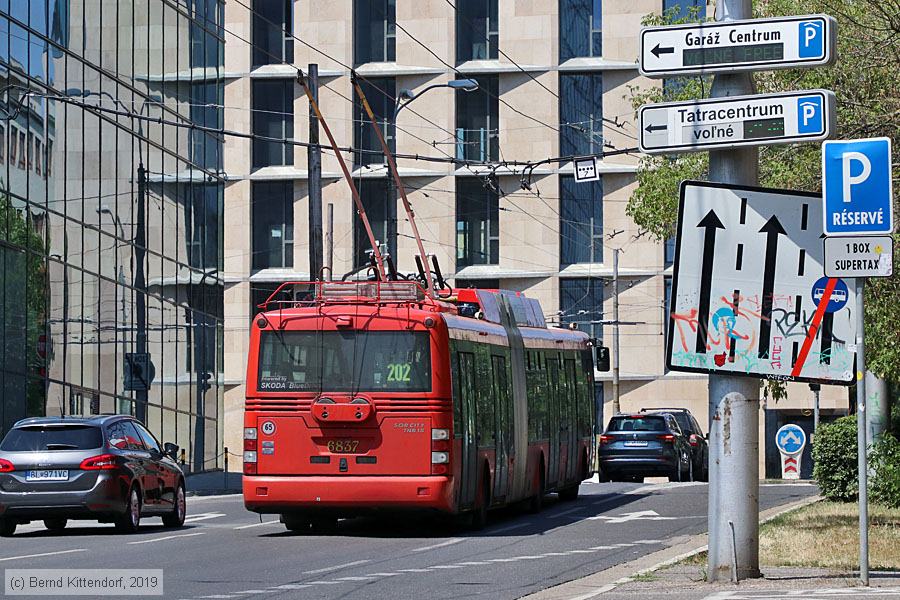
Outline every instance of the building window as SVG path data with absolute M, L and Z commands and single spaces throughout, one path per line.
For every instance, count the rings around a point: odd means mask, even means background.
M 700 21 L 704 15 L 707 0 L 663 0 L 663 11 L 674 20 L 688 19 L 693 16 L 699 17 Z
M 53 141 L 51 140 L 47 142 L 47 152 L 45 156 L 46 160 L 45 167 L 45 176 L 48 177 L 52 175 L 52 168 L 53 146 Z
M 214 68 L 222 65 L 224 58 L 224 32 L 221 25 L 224 21 L 224 4 L 217 0 L 191 0 L 193 18 L 190 22 L 189 34 L 190 44 L 190 67 Z
M 34 169 L 36 174 L 41 175 L 42 170 L 41 165 L 43 158 L 41 152 L 42 145 L 41 140 L 35 137 L 34 142 Z
M 456 120 L 457 158 L 461 160 L 486 161 L 497 161 L 499 156 L 499 80 L 497 76 L 478 77 L 479 89 L 471 92 L 456 90 Z
M 2 126 L 0 126 L 0 162 L 4 162 L 6 153 L 6 129 Z
M 27 150 L 26 141 L 26 133 L 20 130 L 19 135 L 19 161 L 18 166 L 21 170 L 26 168 L 26 154 L 31 152 Z M 30 155 L 29 158 L 30 161 Z
M 603 259 L 603 190 L 602 179 L 595 182 L 576 183 L 573 176 L 561 176 L 560 181 L 560 227 L 561 265 L 581 263 L 601 263 Z
M 356 65 L 372 62 L 394 62 L 396 45 L 396 0 L 354 0 L 354 59 Z
M 560 0 L 560 62 L 579 57 L 600 57 L 602 49 L 602 0 Z
M 290 140 L 293 136 L 294 120 L 293 116 L 294 80 L 252 80 L 252 102 L 254 111 L 252 118 L 252 130 L 254 134 L 278 140 Z M 293 165 L 293 145 L 284 142 L 253 139 L 253 168 L 276 165 Z
M 499 198 L 494 182 L 491 187 L 481 178 L 456 178 L 456 213 L 457 253 L 456 270 L 472 265 L 487 264 L 498 264 L 499 254 Z
M 253 269 L 280 268 L 293 268 L 293 186 L 291 181 L 280 182 L 256 182 L 252 184 L 252 225 L 253 237 L 252 241 Z
M 34 156 L 34 137 L 33 133 L 29 131 L 27 135 L 27 144 L 26 148 L 27 154 L 27 163 L 25 167 L 29 172 L 32 168 Z
M 191 267 L 198 269 L 216 269 L 219 264 L 219 231 L 221 219 L 220 203 L 222 188 L 218 185 L 201 185 L 188 185 L 188 194 L 185 204 L 185 237 L 188 260 Z
M 10 124 L 9 135 L 9 164 L 15 166 L 17 157 L 18 139 L 17 128 L 11 125 Z
M 673 236 L 665 240 L 664 247 L 664 266 L 667 268 L 674 264 L 676 247 L 676 238 L 677 237 Z
M 458 288 L 470 288 L 488 290 L 501 289 L 500 279 L 457 279 L 454 285 Z
M 562 156 L 580 156 L 603 153 L 603 124 L 602 119 L 603 89 L 602 76 L 599 72 L 590 74 L 560 74 L 560 151 Z
M 566 326 L 572 323 L 577 324 L 579 329 L 598 339 L 602 337 L 602 325 L 593 322 L 603 320 L 603 291 L 604 283 L 602 279 L 596 278 L 581 278 L 577 279 L 560 279 L 560 324 Z
M 498 0 L 457 0 L 456 9 L 457 64 L 472 60 L 498 59 Z
M 271 64 L 293 63 L 293 16 L 292 12 L 293 0 L 253 0 L 253 16 L 252 31 L 253 53 L 252 61 L 254 67 Z
M 393 121 L 395 102 L 395 78 L 379 78 L 377 79 L 360 79 L 359 83 L 365 95 L 391 151 L 394 152 L 394 141 L 395 129 Z M 357 97 L 354 104 L 355 120 L 354 126 L 355 136 L 355 146 L 362 151 L 356 153 L 356 165 L 382 165 L 386 163 L 381 144 L 361 103 Z
M 387 179 L 362 179 L 359 185 L 360 196 L 376 241 L 393 257 L 396 257 L 396 243 L 397 239 L 396 222 L 396 196 L 392 193 L 393 187 Z M 354 219 L 355 265 L 359 266 L 368 263 L 368 253 L 372 250 L 370 241 L 361 221 L 358 216 Z
M 224 127 L 222 100 L 223 87 L 217 82 L 209 83 L 192 83 L 190 87 L 191 100 L 190 115 L 191 121 L 200 126 L 211 129 L 220 129 Z M 222 139 L 220 135 L 207 130 L 190 130 L 190 160 L 198 166 L 216 171 L 222 171 Z

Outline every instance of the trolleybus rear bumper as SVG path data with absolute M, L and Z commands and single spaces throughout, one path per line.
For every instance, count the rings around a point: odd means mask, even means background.
M 446 512 L 454 512 L 452 497 L 452 479 L 444 476 L 426 476 L 410 477 L 398 476 L 334 477 L 312 476 L 245 476 L 243 478 L 243 493 L 246 509 L 260 513 L 278 513 L 308 509 L 338 509 L 343 513 L 364 512 L 370 509 L 428 509 Z

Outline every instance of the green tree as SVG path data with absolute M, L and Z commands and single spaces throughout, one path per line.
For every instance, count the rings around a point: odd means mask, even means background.
M 767 17 L 821 13 L 833 15 L 838 21 L 838 58 L 832 66 L 825 68 L 771 71 L 753 74 L 757 92 L 762 93 L 821 88 L 833 90 L 837 97 L 838 137 L 844 139 L 885 136 L 900 143 L 900 2 L 872 2 L 864 0 L 756 0 L 755 6 L 756 17 Z M 669 156 L 651 156 L 642 158 L 637 176 L 638 187 L 628 202 L 627 213 L 637 225 L 661 241 L 675 234 L 680 181 L 687 179 L 708 179 L 708 154 L 704 152 Z M 865 321 L 867 368 L 880 377 L 897 379 L 900 367 L 900 275 L 868 279 Z M 778 188 L 821 191 L 821 150 L 818 144 L 760 146 L 760 185 Z M 663 88 L 631 89 L 631 98 L 635 109 L 644 103 L 709 97 L 711 77 L 674 79 Z M 672 23 L 670 14 L 645 18 L 645 24 Z M 900 144 L 893 143 L 893 164 L 900 164 Z M 900 201 L 900 178 L 893 181 L 895 202 Z
M 44 415 L 45 390 L 40 370 L 46 368 L 47 360 L 38 354 L 39 337 L 46 332 L 47 313 L 46 309 L 47 281 L 45 241 L 39 231 L 43 226 L 30 219 L 25 208 L 17 208 L 0 180 L 0 271 L 4 279 L 2 284 L 5 289 L 0 320 L 5 329 L 2 335 L 5 358 L 25 356 L 22 363 L 27 415 Z M 20 401 L 16 398 L 7 398 L 7 402 Z M 11 366 L 14 361 L 8 361 L 7 366 Z

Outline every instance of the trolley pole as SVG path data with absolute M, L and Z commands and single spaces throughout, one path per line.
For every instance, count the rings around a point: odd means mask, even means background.
M 867 472 L 867 429 L 866 416 L 867 410 L 865 384 L 864 325 L 864 288 L 865 278 L 856 278 L 856 300 L 857 308 L 856 312 L 857 378 L 856 387 L 858 448 L 859 514 L 859 544 L 860 582 L 865 586 L 869 585 L 868 521 Z
M 308 194 L 309 204 L 308 208 L 309 230 L 309 268 L 311 280 L 319 280 L 323 265 L 322 213 L 321 152 L 319 145 L 319 134 L 317 114 L 311 103 L 309 110 L 308 180 Z M 316 102 L 318 101 L 318 64 L 309 64 L 308 69 L 307 80 L 310 92 Z
M 334 242 L 334 203 L 328 203 L 327 208 L 325 230 L 325 260 L 324 265 L 328 274 L 325 275 L 326 280 L 330 280 L 334 279 L 333 272 Z
M 620 412 L 619 349 L 620 330 L 619 329 L 619 302 L 618 269 L 619 255 L 620 249 L 616 248 L 613 252 L 613 309 L 614 329 L 612 366 L 613 374 L 613 380 L 612 385 L 613 389 L 612 412 L 613 416 Z
M 709 468 L 710 476 L 708 515 L 709 539 L 708 562 L 708 579 L 712 582 L 760 577 L 758 553 L 759 507 L 758 429 L 759 409 L 759 380 L 715 374 L 710 376 L 708 387 L 710 446 Z M 758 151 L 755 147 L 710 151 L 709 179 L 715 182 L 751 185 L 758 184 Z M 749 73 L 715 75 L 711 91 L 713 98 L 753 94 L 754 86 Z M 716 21 L 727 21 L 752 18 L 752 0 L 722 0 L 716 7 Z

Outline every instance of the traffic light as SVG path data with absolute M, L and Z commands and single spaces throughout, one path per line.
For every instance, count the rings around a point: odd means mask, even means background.
M 595 346 L 595 361 L 596 369 L 601 372 L 608 372 L 610 369 L 610 355 L 609 348 L 604 346 Z
M 198 385 L 201 392 L 207 392 L 211 387 L 210 378 L 211 380 L 211 373 L 207 372 L 199 372 L 199 378 Z

